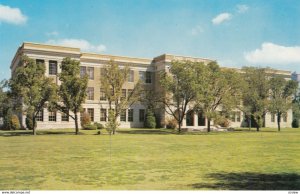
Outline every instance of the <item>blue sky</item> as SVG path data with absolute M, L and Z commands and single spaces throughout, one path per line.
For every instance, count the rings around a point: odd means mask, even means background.
M 110 54 L 150 58 L 166 53 L 216 59 L 222 66 L 241 67 L 246 65 L 265 66 L 281 69 L 300 72 L 300 0 L 294 0 L 212 0 L 70 0 L 45 0 L 41 1 L 31 0 L 0 0 L 0 79 L 10 78 L 10 63 L 17 49 L 24 41 L 31 42 L 76 46 L 86 51 Z

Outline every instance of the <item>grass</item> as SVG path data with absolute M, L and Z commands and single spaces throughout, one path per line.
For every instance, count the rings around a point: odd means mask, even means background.
M 119 190 L 130 189 L 146 190 L 155 189 L 166 190 L 170 189 L 181 190 L 203 189 L 240 190 L 250 189 L 255 190 L 268 189 L 266 190 L 300 190 L 300 129 L 282 129 L 281 133 L 273 129 L 264 129 L 260 132 L 242 130 L 235 132 L 190 133 L 182 135 L 178 135 L 168 129 L 128 129 L 120 130 L 118 134 L 111 137 L 111 145 L 109 135 L 95 135 L 97 131 L 81 131 L 82 135 L 76 136 L 72 134 L 74 130 L 66 129 L 64 130 L 56 130 L 38 131 L 38 136 L 32 136 L 28 131 L 0 131 L 0 190 L 12 189 L 49 190 L 103 190 L 108 189 Z

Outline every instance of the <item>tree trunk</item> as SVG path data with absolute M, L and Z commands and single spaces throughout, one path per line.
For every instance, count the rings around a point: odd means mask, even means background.
M 180 134 L 181 133 L 181 129 L 182 121 L 180 122 L 178 122 L 178 133 Z
M 256 123 L 256 131 L 259 132 L 260 128 L 260 118 L 257 118 Z
M 277 120 L 278 130 L 280 133 L 280 126 L 281 118 L 281 114 L 279 112 L 277 115 Z
M 75 116 L 75 134 L 78 135 L 79 133 L 78 120 L 77 112 L 74 112 Z
M 36 122 L 35 115 L 34 113 L 32 117 L 33 127 L 33 135 L 36 135 Z
M 210 123 L 211 119 L 209 117 L 208 120 L 208 125 L 207 132 L 210 132 Z

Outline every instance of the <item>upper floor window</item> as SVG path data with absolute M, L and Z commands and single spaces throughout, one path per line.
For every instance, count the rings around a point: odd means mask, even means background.
M 134 82 L 134 71 L 132 70 L 129 71 L 128 82 Z
M 94 100 L 94 88 L 92 87 L 88 87 L 87 90 L 87 99 L 90 100 Z
M 126 98 L 126 89 L 122 89 L 122 91 L 121 100 L 125 100 Z
M 45 62 L 45 61 L 41 59 L 36 59 L 36 64 L 43 64 L 44 66 Z
M 142 82 L 145 82 L 145 71 L 139 71 L 139 77 Z
M 49 75 L 57 75 L 57 61 L 49 61 Z
M 94 67 L 87 67 L 87 72 L 89 79 L 94 80 Z
M 106 101 L 106 97 L 105 90 L 102 88 L 100 88 L 100 100 L 102 101 Z
M 80 77 L 84 77 L 86 74 L 86 67 L 85 66 L 81 66 L 80 69 Z
M 146 72 L 146 78 L 145 83 L 152 83 L 152 73 L 150 72 Z

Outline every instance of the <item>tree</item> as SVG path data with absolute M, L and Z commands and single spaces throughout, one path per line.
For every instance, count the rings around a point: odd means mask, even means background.
M 64 58 L 60 66 L 61 68 L 61 73 L 58 75 L 61 82 L 58 92 L 60 99 L 62 103 L 55 103 L 55 107 L 72 118 L 75 122 L 75 134 L 78 135 L 79 133 L 78 117 L 78 113 L 81 109 L 81 105 L 83 104 L 85 100 L 87 95 L 86 91 L 88 82 L 88 76 L 80 77 L 80 62 L 76 60 L 73 60 L 69 58 Z M 74 115 L 70 115 L 70 111 L 74 113 Z
M 10 92 L 8 86 L 8 81 L 6 80 L 2 80 L 0 83 L 0 117 L 4 118 L 3 119 L 3 128 L 8 129 L 12 129 L 11 124 L 11 120 L 13 113 L 13 111 L 14 107 L 12 102 L 12 98 L 10 98 Z
M 210 132 L 210 124 L 212 119 L 217 117 L 220 111 L 228 113 L 233 109 L 237 107 L 241 100 L 241 75 L 234 70 L 230 69 L 221 69 L 216 62 L 211 62 L 205 67 L 206 69 L 205 80 L 201 79 L 197 82 L 200 84 L 205 84 L 206 88 L 205 86 L 203 90 L 198 90 L 197 92 L 196 109 L 204 113 L 208 120 L 208 126 L 207 131 Z
M 171 64 L 170 73 L 166 72 L 162 73 L 160 77 L 160 82 L 165 91 L 160 98 L 165 107 L 166 113 L 174 117 L 178 124 L 178 132 L 181 133 L 181 129 L 183 120 L 186 114 L 188 106 L 192 104 L 196 99 L 197 91 L 202 91 L 206 84 L 203 82 L 199 85 L 200 79 L 204 78 L 205 72 L 204 73 L 205 67 L 204 63 L 187 61 L 172 61 Z
M 107 124 L 108 131 L 109 131 L 114 135 L 119 125 L 117 120 L 120 115 L 121 111 L 130 107 L 131 105 L 139 100 L 141 88 L 141 83 L 137 82 L 134 86 L 132 90 L 127 90 L 127 95 L 125 95 L 123 88 L 125 83 L 127 82 L 130 70 L 128 66 L 125 66 L 121 69 L 118 64 L 111 60 L 106 66 L 105 68 L 101 69 L 101 78 L 100 76 L 101 87 L 108 101 L 109 106 L 108 117 L 109 120 Z
M 270 101 L 269 110 L 272 114 L 276 114 L 277 115 L 277 119 L 278 131 L 280 131 L 280 124 L 282 115 L 287 113 L 288 110 L 291 109 L 292 105 L 293 98 L 293 94 L 295 94 L 298 87 L 298 83 L 296 81 L 290 80 L 286 80 L 282 77 L 277 76 L 273 75 L 270 80 Z
M 46 103 L 51 101 L 55 99 L 56 93 L 56 84 L 54 83 L 52 78 L 47 78 L 45 75 L 45 66 L 41 64 L 36 64 L 35 60 L 31 59 L 25 55 L 21 59 L 21 66 L 17 67 L 10 81 L 10 85 L 13 96 L 19 100 L 15 101 L 23 104 L 23 111 L 27 112 L 27 115 L 31 115 L 32 120 L 33 124 L 30 129 L 33 130 L 33 135 L 36 135 L 36 121 L 35 117 L 37 116 L 38 112 L 42 110 L 47 105 Z
M 242 88 L 243 100 L 243 108 L 249 112 L 250 117 L 254 120 L 257 131 L 263 126 L 264 119 L 269 107 L 269 94 L 270 86 L 267 73 L 265 68 L 249 67 L 245 67 L 242 69 L 243 73 L 243 79 L 245 83 L 244 87 Z

